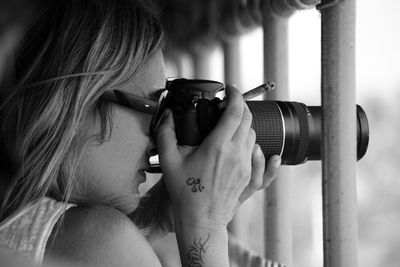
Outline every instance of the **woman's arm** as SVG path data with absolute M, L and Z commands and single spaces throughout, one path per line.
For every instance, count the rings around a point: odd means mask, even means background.
M 196 221 L 183 220 L 177 221 L 175 226 L 173 216 L 170 205 L 170 201 L 168 193 L 165 188 L 163 181 L 161 179 L 157 184 L 153 186 L 142 200 L 139 206 L 133 213 L 128 215 L 137 226 L 142 227 L 150 227 L 150 231 L 146 236 L 147 241 L 153 246 L 161 238 L 176 228 L 177 230 L 176 234 L 178 238 L 178 245 L 180 252 L 182 266 L 186 267 L 210 266 L 228 266 L 228 243 L 226 227 L 222 225 L 210 225 L 209 222 L 203 223 Z M 178 218 L 183 217 L 178 215 Z
M 226 226 L 206 225 L 203 223 L 195 222 L 190 224 L 181 222 L 177 222 L 175 226 L 176 228 L 176 232 L 181 261 L 183 267 L 188 267 L 211 266 L 220 267 L 229 266 L 228 249 L 228 236 Z

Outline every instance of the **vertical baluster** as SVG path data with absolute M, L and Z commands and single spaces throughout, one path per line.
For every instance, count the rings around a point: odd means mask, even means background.
M 223 42 L 222 47 L 223 45 L 224 59 L 224 68 L 225 84 L 235 84 L 239 89 L 243 89 L 242 87 L 241 72 L 240 68 L 241 64 L 240 55 L 240 36 L 234 36 Z
M 292 240 L 291 227 L 290 204 L 290 171 L 284 167 L 280 171 L 280 175 L 267 190 L 265 196 L 265 254 L 266 258 L 272 259 L 286 264 L 288 266 L 293 266 L 292 261 Z M 264 48 L 264 80 L 275 81 L 278 88 L 268 95 L 273 99 L 288 100 L 288 18 L 279 16 L 273 14 L 269 5 L 264 5 L 263 10 Z
M 358 263 L 357 254 L 357 214 L 356 191 L 356 115 L 355 92 L 355 0 L 341 0 L 339 1 L 323 1 L 319 8 L 321 12 L 322 26 L 322 79 L 323 131 L 323 171 L 324 257 L 324 267 L 356 267 Z
M 211 62 L 211 58 L 210 54 L 211 54 L 210 50 L 206 48 L 202 49 L 197 49 L 194 51 L 192 53 L 193 64 L 194 78 L 199 79 L 210 79 L 211 74 L 210 71 Z
M 243 89 L 241 85 L 240 60 L 240 51 L 239 36 L 234 36 L 222 42 L 223 53 L 224 57 L 224 76 L 225 84 L 235 84 L 239 89 Z M 235 235 L 239 240 L 244 240 L 242 239 L 247 237 L 244 234 L 243 229 L 245 226 L 241 224 L 243 223 L 241 219 L 240 212 L 238 212 L 228 226 L 229 231 Z

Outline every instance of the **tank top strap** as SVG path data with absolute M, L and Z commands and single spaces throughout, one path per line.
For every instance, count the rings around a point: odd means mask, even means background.
M 75 206 L 75 204 L 60 202 L 47 197 L 43 197 L 31 203 L 18 211 L 0 223 L 0 248 L 12 252 L 16 252 L 28 258 L 38 265 L 41 265 L 43 258 L 47 242 L 54 227 L 61 216 L 70 208 Z

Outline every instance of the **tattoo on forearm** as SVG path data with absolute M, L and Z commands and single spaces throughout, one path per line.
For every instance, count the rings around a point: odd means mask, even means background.
M 201 185 L 201 183 L 200 178 L 196 178 L 192 177 L 187 179 L 186 184 L 191 187 L 191 191 L 194 192 L 202 192 L 204 190 L 204 186 Z
M 202 240 L 202 237 L 198 240 L 194 239 L 193 243 L 189 248 L 187 255 L 187 266 L 190 267 L 202 267 L 204 263 L 203 258 L 203 257 L 206 252 L 208 248 L 209 247 L 205 247 L 210 237 L 209 233 L 206 240 Z

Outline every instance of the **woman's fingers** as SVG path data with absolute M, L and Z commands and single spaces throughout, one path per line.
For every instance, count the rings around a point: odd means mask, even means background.
M 235 143 L 240 144 L 245 140 L 247 139 L 249 134 L 249 130 L 251 126 L 252 122 L 252 115 L 246 103 L 244 103 L 242 119 L 240 124 L 237 129 L 232 139 Z
M 267 162 L 266 170 L 264 174 L 262 186 L 260 189 L 263 189 L 269 186 L 272 182 L 278 175 L 279 173 L 279 169 L 281 165 L 281 157 L 277 155 L 273 155 L 275 156 L 270 157 L 268 161 Z
M 239 198 L 239 202 L 242 203 L 256 192 L 256 191 L 264 189 L 268 187 L 278 175 L 281 164 L 281 157 L 277 155 L 273 156 L 268 160 L 266 165 L 265 158 L 258 144 L 256 144 L 253 151 L 252 166 L 252 175 L 249 183 Z
M 253 149 L 252 160 L 252 165 L 251 178 L 249 183 L 246 187 L 242 193 L 239 198 L 239 202 L 242 203 L 261 187 L 263 183 L 263 178 L 265 166 L 265 158 L 263 154 L 259 145 L 255 144 Z
M 226 108 L 214 129 L 211 132 L 205 140 L 211 140 L 216 143 L 224 143 L 228 140 L 230 141 L 236 132 L 240 124 L 241 124 L 244 110 L 244 104 L 243 98 L 239 91 L 233 86 L 227 84 L 226 88 L 227 100 L 227 104 Z

